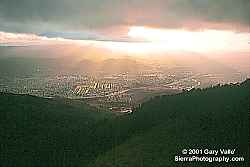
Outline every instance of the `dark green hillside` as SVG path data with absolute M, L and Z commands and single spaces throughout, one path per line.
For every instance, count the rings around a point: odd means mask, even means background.
M 116 141 L 119 143 L 122 139 L 130 137 L 124 143 L 97 157 L 96 161 L 89 165 L 97 167 L 101 166 L 110 167 L 136 167 L 140 166 L 147 167 L 156 166 L 154 167 L 163 166 L 181 166 L 184 164 L 174 162 L 174 155 L 181 155 L 181 150 L 185 148 L 211 149 L 230 148 L 237 148 L 235 156 L 244 156 L 246 162 L 248 161 L 249 153 L 249 147 L 248 143 L 249 135 L 249 119 L 248 114 L 250 102 L 250 80 L 249 80 L 240 85 L 233 85 L 219 86 L 202 90 L 195 90 L 176 95 L 159 97 L 145 103 L 139 108 L 137 112 L 125 118 L 123 117 L 118 120 L 114 126 L 114 130 L 117 134 Z M 215 163 L 184 163 L 185 166 L 219 166 L 227 166 L 230 164 L 224 163 L 217 164 Z M 247 163 L 239 162 L 233 166 L 247 166 Z
M 250 79 L 239 85 L 231 85 L 219 86 L 202 90 L 194 90 L 175 95 L 156 97 L 141 105 L 133 114 L 117 115 L 104 112 L 99 112 L 85 104 L 85 102 L 62 99 L 46 99 L 23 95 L 0 94 L 0 141 L 1 145 L 0 154 L 0 166 L 80 166 L 84 167 L 88 166 L 93 167 L 164 167 L 183 166 L 183 164 L 174 162 L 174 155 L 181 155 L 181 150 L 185 148 L 213 149 L 220 148 L 237 148 L 235 156 L 244 156 L 246 163 L 239 162 L 232 165 L 238 167 L 245 166 L 249 156 L 249 147 L 248 143 L 249 135 L 249 120 L 248 116 L 250 99 Z M 184 166 L 228 166 L 228 164 L 222 163 L 218 164 L 214 163 L 185 163 Z
M 0 141 L 1 145 L 0 154 L 0 166 L 26 166 L 77 166 L 82 156 L 87 162 L 90 158 L 90 153 L 91 145 L 89 147 L 91 130 L 95 127 L 98 122 L 112 117 L 111 113 L 102 112 L 98 112 L 94 109 L 79 101 L 74 101 L 62 99 L 46 99 L 24 95 L 0 94 Z

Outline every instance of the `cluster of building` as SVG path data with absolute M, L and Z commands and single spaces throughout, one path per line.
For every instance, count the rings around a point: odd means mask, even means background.
M 66 75 L 41 77 L 19 78 L 10 78 L 2 80 L 0 84 L 0 91 L 18 94 L 28 94 L 43 97 L 48 97 L 52 98 L 57 96 L 75 99 L 86 99 L 100 106 L 105 106 L 110 109 L 116 111 L 121 109 L 121 112 L 130 111 L 133 105 L 133 101 L 130 90 L 138 88 L 157 87 L 167 87 L 175 89 L 176 88 L 180 89 L 187 88 L 192 88 L 200 84 L 199 81 L 195 80 L 192 78 L 187 78 L 182 80 L 176 79 L 175 75 L 165 75 L 162 73 L 156 72 L 154 73 L 142 73 L 135 75 L 130 75 L 126 73 L 122 74 L 106 76 L 98 76 Z

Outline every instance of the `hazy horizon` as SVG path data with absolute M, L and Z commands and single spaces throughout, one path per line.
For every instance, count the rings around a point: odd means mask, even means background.
M 240 82 L 250 77 L 250 25 L 249 18 L 250 2 L 246 0 L 235 1 L 231 0 L 204 0 L 200 1 L 194 0 L 183 1 L 179 0 L 158 0 L 154 1 L 132 0 L 127 1 L 117 0 L 108 0 L 104 2 L 96 0 L 75 0 L 71 1 L 47 0 L 42 1 L 36 0 L 13 1 L 2 0 L 0 4 L 0 56 L 2 65 L 0 73 L 15 83 L 14 75 L 23 78 L 27 76 L 43 76 L 42 80 L 50 80 L 49 76 L 65 75 L 69 78 L 73 75 L 89 76 L 89 82 L 93 82 L 91 77 L 97 77 L 98 83 L 100 79 L 108 82 L 110 77 L 122 79 L 119 84 L 126 84 L 121 88 L 125 91 L 127 87 L 138 88 L 138 83 L 152 87 L 187 89 L 205 87 L 221 83 L 230 83 Z M 69 93 L 82 83 L 72 82 Z

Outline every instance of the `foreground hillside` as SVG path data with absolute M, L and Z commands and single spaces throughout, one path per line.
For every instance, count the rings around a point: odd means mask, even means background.
M 249 135 L 249 121 L 248 116 L 250 96 L 250 80 L 248 80 L 239 85 L 233 85 L 219 86 L 202 90 L 194 90 L 175 95 L 157 97 L 141 105 L 133 114 L 125 115 L 117 115 L 105 112 L 99 112 L 80 101 L 73 101 L 62 99 L 45 99 L 28 96 L 5 94 L 0 95 L 0 128 L 1 135 L 0 140 L 1 146 L 0 155 L 0 160 L 1 166 L 61 166 L 120 167 L 183 166 L 183 163 L 178 162 L 174 162 L 174 155 L 181 155 L 181 150 L 185 148 L 213 149 L 217 148 L 236 149 L 235 156 L 244 156 L 245 162 L 236 162 L 233 166 L 247 166 L 247 162 L 249 155 L 249 147 L 248 143 Z M 185 166 L 229 166 L 225 163 L 184 163 Z
M 62 99 L 46 99 L 24 95 L 0 94 L 0 140 L 1 146 L 0 155 L 0 166 L 26 166 L 78 166 L 81 157 L 85 157 L 86 160 L 90 159 L 91 153 L 88 149 L 88 143 L 90 143 L 90 138 L 88 137 L 98 122 L 99 122 L 112 117 L 111 113 L 99 112 L 80 101 L 74 101 Z
M 97 157 L 94 163 L 89 164 L 91 167 L 95 166 L 116 167 L 116 166 L 127 167 L 135 167 L 139 166 L 148 167 L 155 166 L 159 167 L 172 166 L 227 166 L 231 165 L 239 167 L 242 166 L 248 166 L 249 148 L 248 139 L 249 141 L 249 119 L 248 114 L 250 107 L 250 79 L 239 85 L 233 85 L 219 86 L 202 90 L 194 90 L 190 92 L 185 92 L 177 95 L 157 97 L 141 106 L 137 112 L 127 118 L 121 118 L 117 124 L 116 128 L 117 132 L 121 138 L 132 136 L 122 144 Z M 195 162 L 191 163 L 175 162 L 174 159 L 176 155 L 182 156 L 181 150 L 190 148 L 199 149 L 236 149 L 235 156 L 243 156 L 246 162 L 228 163 L 201 163 Z

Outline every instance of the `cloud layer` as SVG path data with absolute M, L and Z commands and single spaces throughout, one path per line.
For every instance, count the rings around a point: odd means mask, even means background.
M 232 28 L 235 25 L 241 25 L 246 27 L 250 26 L 250 0 L 164 0 L 108 0 L 38 0 L 0 0 L 0 31 L 25 32 L 29 32 L 40 33 L 46 31 L 70 31 L 95 30 L 118 26 L 137 25 L 144 25 L 168 28 L 194 28 L 192 27 L 204 28 L 204 26 L 213 25 L 229 24 Z

